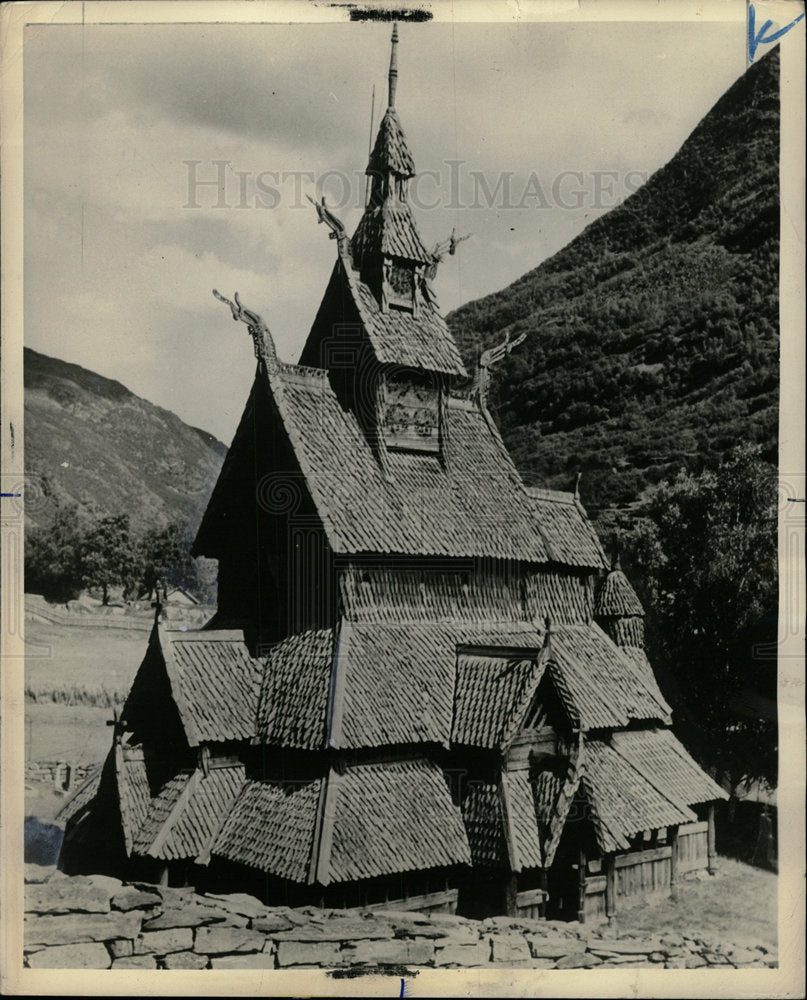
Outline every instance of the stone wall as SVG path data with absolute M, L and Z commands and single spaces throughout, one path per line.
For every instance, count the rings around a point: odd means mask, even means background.
M 739 946 L 674 933 L 652 939 L 614 935 L 605 928 L 590 928 L 573 923 L 501 917 L 478 921 L 450 915 L 391 911 L 350 911 L 266 906 L 250 895 L 200 895 L 189 889 L 164 888 L 144 883 L 125 884 L 105 876 L 71 876 L 31 866 L 26 874 L 24 962 L 28 968 L 159 969 L 259 969 L 342 968 L 477 967 L 566 969 L 654 967 L 659 968 L 721 968 L 776 967 L 777 955 L 765 946 Z
M 26 761 L 25 766 L 25 781 L 30 782 L 47 782 L 54 783 L 57 773 L 61 780 L 65 775 L 65 768 L 70 767 L 69 783 L 70 789 L 75 788 L 86 780 L 89 773 L 98 765 L 92 764 L 76 764 L 65 761 Z

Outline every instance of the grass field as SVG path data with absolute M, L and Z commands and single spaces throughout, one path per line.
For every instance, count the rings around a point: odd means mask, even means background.
M 123 701 L 146 650 L 149 633 L 142 631 L 54 625 L 27 620 L 26 630 L 24 759 L 32 761 L 62 761 L 74 764 L 93 764 L 103 760 L 111 744 L 111 730 L 105 723 L 112 718 L 112 704 Z M 26 792 L 26 814 L 52 818 L 62 801 L 47 782 L 30 782 Z
M 146 650 L 148 633 L 143 631 L 99 628 L 76 625 L 62 626 L 27 620 L 25 627 L 26 651 L 25 686 L 36 693 L 59 692 L 67 693 L 74 689 L 105 690 L 125 695 Z
M 681 881 L 678 901 L 668 899 L 651 902 L 638 902 L 629 907 L 623 903 L 616 915 L 620 932 L 651 933 L 678 932 L 735 942 L 749 941 L 777 946 L 777 875 L 773 872 L 748 865 L 733 859 L 718 857 L 718 875 L 699 881 Z

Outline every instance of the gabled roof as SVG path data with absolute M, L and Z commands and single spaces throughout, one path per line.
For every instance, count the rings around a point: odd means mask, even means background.
M 694 821 L 698 817 L 686 806 L 667 798 L 607 742 L 594 739 L 585 742 L 585 771 L 582 778 L 582 784 L 592 812 L 592 819 L 600 849 L 605 852 L 629 849 L 630 838 L 644 831 Z
M 380 466 L 355 414 L 341 405 L 325 373 L 285 366 L 273 378 L 276 385 L 275 399 L 304 478 L 333 550 L 338 553 L 383 553 L 508 558 L 545 562 L 549 557 L 540 524 L 526 504 L 522 482 L 497 433 L 493 431 L 481 410 L 471 401 L 452 398 L 448 406 L 451 435 L 445 463 L 438 455 L 389 452 L 387 474 Z
M 371 288 L 362 280 L 347 246 L 340 246 L 336 274 L 343 278 L 346 288 L 368 337 L 377 361 L 382 364 L 392 364 L 463 377 L 467 375 L 461 356 L 449 328 L 431 298 L 420 301 L 417 314 L 392 308 L 384 312 Z M 390 215 L 389 236 L 392 246 L 401 243 L 402 255 L 409 257 L 413 253 L 422 254 L 422 245 L 407 214 Z M 357 232 L 355 237 L 377 239 L 382 231 L 382 219 L 368 220 Z M 385 225 L 382 232 L 388 233 Z
M 589 625 L 559 625 L 555 628 L 551 642 L 552 652 L 551 659 L 558 667 L 575 710 L 579 713 L 581 725 L 584 730 L 621 728 L 633 720 L 656 720 L 666 723 L 671 721 L 670 709 L 655 685 L 651 686 L 646 676 L 638 670 L 633 661 L 618 648 L 598 626 L 593 623 Z M 559 688 L 559 694 L 564 698 L 564 690 Z
M 246 739 L 254 735 L 257 704 L 262 665 L 250 656 L 241 631 L 229 630 L 171 631 L 160 624 L 158 634 L 173 697 L 190 747 L 204 743 Z
M 430 263 L 432 258 L 422 242 L 410 208 L 407 202 L 390 203 L 388 200 L 379 205 L 370 204 L 366 209 L 358 225 L 351 242 L 352 259 L 359 263 L 367 255 L 385 255 L 401 258 L 418 263 Z M 429 303 L 421 303 L 428 308 Z
M 545 671 L 540 655 L 527 658 L 521 655 L 503 653 L 498 655 L 466 653 L 459 653 L 457 657 L 457 673 L 451 742 L 492 749 L 503 746 L 526 710 Z
M 244 768 L 242 764 L 220 765 L 214 762 L 206 776 L 201 770 L 183 771 L 169 780 L 152 800 L 145 818 L 134 840 L 133 848 L 136 853 L 163 859 L 192 859 L 198 861 L 228 813 L 244 782 Z
M 595 600 L 594 614 L 599 617 L 644 616 L 644 610 L 633 588 L 622 570 L 614 568 L 610 571 L 601 585 Z
M 693 759 L 670 729 L 657 729 L 617 732 L 612 735 L 612 744 L 617 753 L 626 759 L 655 787 L 668 798 L 686 806 L 720 799 L 725 800 L 729 796 Z
M 534 487 L 526 487 L 525 489 L 536 518 L 540 524 L 550 552 L 550 559 L 568 565 L 600 568 L 609 565 L 598 536 L 584 509 L 574 494 Z

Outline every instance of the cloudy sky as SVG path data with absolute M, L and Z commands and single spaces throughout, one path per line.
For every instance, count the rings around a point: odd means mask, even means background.
M 36 350 L 91 368 L 229 443 L 249 389 L 254 361 L 248 336 L 210 292 L 215 287 L 264 315 L 282 358 L 296 360 L 336 257 L 305 195 L 324 194 L 351 232 L 361 215 L 373 84 L 376 88 L 376 125 L 385 104 L 390 25 L 347 23 L 326 25 L 30 26 L 25 37 L 25 341 Z M 436 287 L 443 312 L 508 284 L 549 256 L 668 161 L 704 114 L 746 68 L 745 25 L 734 24 L 403 24 L 400 30 L 398 108 L 421 177 L 415 192 L 420 228 L 428 246 L 456 230 L 474 235 L 443 263 Z

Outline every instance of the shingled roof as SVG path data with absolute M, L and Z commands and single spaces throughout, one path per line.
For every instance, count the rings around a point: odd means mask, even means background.
M 530 773 L 526 768 L 503 774 L 502 779 L 505 783 L 508 818 L 511 827 L 513 848 L 515 856 L 512 860 L 515 871 L 543 866 L 542 845 L 543 839 L 539 824 L 539 819 L 543 804 L 538 802 L 538 794 L 545 790 L 543 786 L 538 786 L 531 780 Z
M 70 797 L 66 800 L 57 813 L 55 819 L 65 825 L 69 822 L 83 810 L 92 804 L 100 785 L 104 764 L 98 764 L 89 771 L 84 781 L 78 786 Z
M 203 743 L 245 739 L 254 735 L 257 705 L 262 665 L 250 656 L 241 631 L 227 630 L 172 631 L 160 625 L 158 631 L 173 698 L 177 706 L 189 746 L 194 747 Z
M 646 676 L 638 670 L 634 662 L 619 649 L 597 625 L 593 623 L 587 626 L 573 625 L 557 625 L 552 636 L 552 659 L 558 666 L 584 730 L 624 727 L 632 720 L 656 720 L 667 723 L 671 721 L 670 709 L 655 685 L 651 686 Z M 563 689 L 558 692 L 564 698 Z
M 119 806 L 126 853 L 130 855 L 133 851 L 135 840 L 148 811 L 152 796 L 142 747 L 119 742 L 114 746 L 115 773 L 117 784 Z
M 459 809 L 453 803 L 445 778 L 436 764 L 423 758 L 385 761 L 351 766 L 336 781 L 336 793 L 333 799 L 334 820 L 329 870 L 330 879 L 337 882 L 431 868 L 470 863 L 471 856 Z
M 501 868 L 507 864 L 506 844 L 504 831 L 500 789 L 498 780 L 471 779 L 464 781 L 461 798 L 461 813 L 468 840 L 473 866 Z
M 219 828 L 244 783 L 244 768 L 242 764 L 220 765 L 215 762 L 206 775 L 200 770 L 181 772 L 168 781 L 152 800 L 142 824 L 134 839 L 133 848 L 136 853 L 163 859 L 189 859 L 198 860 Z
M 425 625 L 401 626 L 344 622 L 341 629 L 334 682 L 334 710 L 331 720 L 330 740 L 332 745 L 349 748 L 415 743 L 447 743 L 450 735 L 455 677 L 455 648 L 450 628 Z
M 403 178 L 415 177 L 415 165 L 397 112 L 394 107 L 388 107 L 380 124 L 375 143 L 371 153 L 366 171 L 368 175 L 379 175 L 390 171 Z
M 525 490 L 548 547 L 551 560 L 565 565 L 592 567 L 607 567 L 608 563 L 599 538 L 583 507 L 574 494 L 526 486 Z
M 606 576 L 596 596 L 594 612 L 597 617 L 619 617 L 644 616 L 644 610 L 633 588 L 622 570 L 614 567 Z
M 325 884 L 470 862 L 470 853 L 459 809 L 454 805 L 443 774 L 434 762 L 419 758 L 358 763 L 311 780 L 246 781 L 212 845 L 212 854 L 297 882 L 320 881 Z
M 422 263 L 431 262 L 431 256 L 423 244 L 417 229 L 410 207 L 407 202 L 391 203 L 386 201 L 379 205 L 368 206 L 355 232 L 351 242 L 352 259 L 358 262 L 367 254 L 384 254 Z
M 461 743 L 490 748 L 504 745 L 534 694 L 544 669 L 537 664 L 544 645 L 545 631 L 530 622 L 454 622 L 362 623 L 343 620 L 337 644 L 330 630 L 301 633 L 280 642 L 267 657 L 256 730 L 264 743 L 314 749 L 329 746 L 348 749 L 419 743 Z M 585 730 L 610 729 L 638 720 L 668 722 L 671 714 L 649 669 L 642 670 L 595 625 L 554 625 L 548 658 L 551 679 L 571 721 Z
M 697 820 L 695 813 L 685 805 L 667 798 L 625 758 L 606 742 L 594 739 L 585 742 L 585 770 L 581 781 L 591 808 L 593 822 L 599 846 L 603 852 L 626 850 L 630 848 L 630 838 L 644 831 Z
M 257 715 L 256 733 L 265 743 L 309 749 L 323 748 L 326 737 L 326 716 L 334 650 L 333 630 L 329 629 L 307 631 L 292 635 L 275 645 L 266 657 Z
M 382 310 L 374 293 L 361 279 L 358 271 L 354 269 L 352 259 L 347 256 L 347 248 L 340 251 L 348 290 L 378 362 L 465 377 L 467 373 L 452 335 L 435 305 L 430 299 L 420 303 L 417 315 L 396 309 Z
M 536 691 L 544 671 L 540 655 L 526 658 L 522 655 L 460 653 L 457 657 L 457 673 L 451 742 L 485 748 L 498 748 L 503 745 L 526 710 Z
M 452 398 L 448 410 L 452 428 L 446 463 L 438 455 L 389 452 L 387 474 L 379 465 L 355 414 L 342 406 L 324 372 L 285 365 L 273 379 L 276 386 L 275 399 L 307 485 L 333 550 L 338 553 L 390 553 L 443 556 L 485 556 L 547 562 L 550 556 L 539 522 L 527 505 L 521 480 L 501 441 L 477 405 L 467 400 Z
M 728 795 L 693 759 L 670 729 L 653 728 L 655 729 L 617 732 L 612 735 L 613 748 L 663 794 L 672 801 L 688 806 L 718 799 L 727 799 Z
M 323 778 L 308 780 L 246 781 L 215 839 L 211 854 L 302 884 L 308 880 L 314 839 L 314 834 Z

